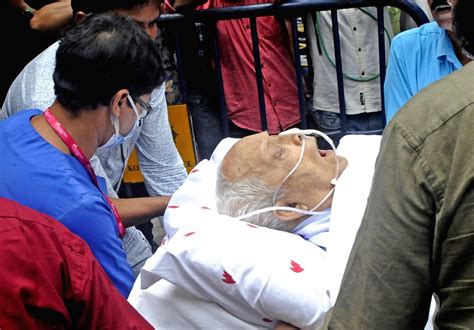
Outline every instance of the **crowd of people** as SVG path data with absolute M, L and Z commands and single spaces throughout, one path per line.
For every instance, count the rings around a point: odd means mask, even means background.
M 37 3 L 10 0 L 7 10 L 20 13 L 34 33 L 42 33 L 51 45 L 42 45 L 18 61 L 2 82 L 4 99 L 0 114 L 0 225 L 4 250 L 0 254 L 2 278 L 0 328 L 95 328 L 110 327 L 147 328 L 151 326 L 126 300 L 142 267 L 153 252 L 149 243 L 135 226 L 165 214 L 171 195 L 186 181 L 186 171 L 175 144 L 167 115 L 167 103 L 162 53 L 156 42 L 160 30 L 156 21 L 165 10 L 195 10 L 261 3 L 268 1 L 177 0 L 171 3 L 154 0 L 78 0 Z M 469 0 L 426 0 L 434 21 L 393 35 L 388 10 L 385 19 L 384 36 L 388 61 L 383 96 L 380 87 L 376 8 L 344 9 L 338 11 L 343 84 L 337 80 L 330 11 L 307 14 L 306 23 L 313 73 L 311 97 L 305 106 L 323 137 L 340 130 L 342 120 L 352 132 L 384 130 L 367 207 L 351 253 L 336 304 L 324 323 L 330 329 L 420 328 L 425 325 L 432 294 L 439 300 L 434 324 L 439 327 L 472 327 L 474 299 L 472 280 L 474 166 L 472 128 L 474 124 L 474 26 L 471 21 L 472 8 Z M 286 17 L 264 16 L 256 20 L 260 54 L 263 106 L 266 111 L 267 132 L 262 132 L 259 104 L 250 21 L 246 18 L 219 21 L 216 26 L 216 43 L 221 51 L 219 64 L 207 57 L 203 66 L 205 86 L 199 86 L 199 70 L 191 69 L 193 57 L 188 55 L 184 70 L 189 79 L 189 104 L 200 159 L 209 158 L 218 142 L 227 135 L 242 139 L 230 149 L 219 171 L 217 189 L 220 212 L 236 218 L 256 210 L 268 208 L 267 215 L 242 219 L 258 225 L 296 233 L 323 219 L 329 222 L 332 193 L 348 161 L 318 148 L 318 141 L 301 133 L 277 135 L 301 123 L 291 25 Z M 121 198 L 117 195 L 128 160 L 135 148 L 149 197 Z M 224 130 L 214 79 L 208 78 L 216 69 L 222 72 L 223 102 L 228 124 Z M 187 45 L 193 51 L 204 50 L 199 38 Z M 279 322 L 276 327 L 292 327 Z M 344 92 L 341 103 L 338 88 Z

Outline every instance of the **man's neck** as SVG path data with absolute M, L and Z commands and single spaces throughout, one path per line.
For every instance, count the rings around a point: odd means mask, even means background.
M 71 114 L 65 109 L 57 103 L 54 103 L 50 110 L 53 115 L 79 146 L 87 158 L 90 159 L 97 149 L 99 140 L 96 127 L 96 111 L 83 111 L 76 117 Z M 32 125 L 37 132 L 49 143 L 65 154 L 71 154 L 69 148 L 47 122 L 43 113 L 43 115 L 32 118 Z

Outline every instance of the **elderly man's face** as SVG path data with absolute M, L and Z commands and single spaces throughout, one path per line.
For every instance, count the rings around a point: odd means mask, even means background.
M 246 137 L 234 145 L 223 160 L 221 168 L 222 173 L 234 182 L 254 177 L 262 179 L 270 188 L 276 188 L 296 164 L 300 155 L 303 143 L 301 138 L 298 134 L 284 135 L 269 135 L 265 132 Z M 281 204 L 293 205 L 297 204 L 301 207 L 310 209 L 320 202 L 333 186 L 329 183 L 335 175 L 336 165 L 336 156 L 333 151 L 319 150 L 315 139 L 306 137 L 305 152 L 302 160 L 295 173 L 283 184 L 282 189 L 290 192 L 282 197 Z M 339 164 L 338 177 L 347 166 L 347 159 L 338 156 Z M 319 210 L 329 207 L 332 199 L 328 199 L 327 203 L 322 205 Z

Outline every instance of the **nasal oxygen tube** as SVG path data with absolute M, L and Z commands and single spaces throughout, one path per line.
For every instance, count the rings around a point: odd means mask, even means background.
M 275 206 L 278 194 L 282 186 L 296 170 L 303 158 L 305 149 L 306 139 L 302 138 L 302 145 L 300 155 L 298 161 L 292 169 L 279 185 L 278 185 L 273 197 L 273 206 L 253 211 L 234 218 L 240 220 L 248 218 L 261 213 L 275 211 L 291 211 L 307 215 L 322 215 L 331 213 L 327 210 L 323 211 L 314 211 L 319 207 L 331 196 L 334 191 L 337 180 L 337 176 L 339 172 L 339 163 L 336 152 L 336 149 L 331 139 L 325 134 L 317 130 L 309 129 L 304 130 L 296 129 L 293 129 L 280 133 L 280 135 L 297 134 L 304 136 L 302 137 L 316 135 L 322 137 L 331 147 L 336 155 L 335 159 L 336 167 L 334 176 L 331 180 L 330 183 L 333 187 L 319 203 L 310 210 L 305 210 L 291 207 L 279 206 Z

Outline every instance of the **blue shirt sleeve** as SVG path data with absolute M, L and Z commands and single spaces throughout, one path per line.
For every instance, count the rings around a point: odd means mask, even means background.
M 131 269 L 127 262 L 126 255 L 122 247 L 122 242 L 118 235 L 118 231 L 115 218 L 107 202 L 100 195 L 95 196 L 87 196 L 78 201 L 77 207 L 63 217 L 64 218 L 60 221 L 74 233 L 86 241 L 92 252 L 99 262 L 111 280 L 124 297 L 127 298 L 131 290 L 134 281 L 134 277 Z
M 405 61 L 405 56 L 403 48 L 404 46 L 400 39 L 395 38 L 391 46 L 389 59 L 384 86 L 384 96 L 386 120 L 387 124 L 391 119 L 405 104 L 413 95 L 410 90 L 410 84 Z

